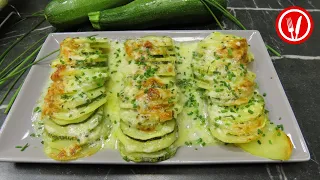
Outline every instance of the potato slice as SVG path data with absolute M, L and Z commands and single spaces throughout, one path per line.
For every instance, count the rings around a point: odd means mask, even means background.
M 288 160 L 292 154 L 293 146 L 289 137 L 281 130 L 275 125 L 271 122 L 267 122 L 265 127 L 263 131 L 264 136 L 262 136 L 256 140 L 249 143 L 239 144 L 235 144 L 245 151 L 250 153 L 253 155 L 257 156 L 271 159 L 276 160 Z

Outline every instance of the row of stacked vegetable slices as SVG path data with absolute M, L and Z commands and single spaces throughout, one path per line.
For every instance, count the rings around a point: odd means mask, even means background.
M 58 58 L 51 63 L 54 72 L 51 75 L 51 83 L 44 98 L 42 109 L 42 120 L 44 124 L 43 141 L 44 139 L 44 152 L 50 157 L 54 159 L 63 161 L 76 159 L 88 156 L 93 154 L 100 150 L 111 129 L 110 120 L 104 115 L 103 106 L 106 102 L 106 89 L 105 84 L 108 78 L 107 55 L 110 47 L 107 39 L 85 38 L 67 38 L 61 43 L 60 54 Z
M 116 132 L 117 147 L 123 158 L 128 161 L 141 162 L 159 162 L 173 157 L 180 146 L 177 142 L 179 129 L 177 122 L 178 114 L 183 111 L 183 104 L 187 105 L 188 109 L 195 110 L 195 115 L 200 116 L 197 101 L 203 101 L 206 105 L 200 108 L 206 108 L 207 115 L 200 117 L 208 119 L 208 123 L 200 123 L 209 129 L 213 137 L 221 142 L 234 144 L 255 155 L 268 158 L 285 160 L 290 158 L 292 150 L 292 145 L 290 140 L 282 130 L 269 121 L 264 99 L 257 90 L 255 80 L 255 74 L 249 70 L 247 66 L 254 58 L 250 52 L 246 39 L 231 35 L 226 35 L 215 32 L 197 44 L 191 62 L 193 76 L 190 80 L 191 85 L 185 88 L 193 91 L 202 91 L 200 98 L 196 98 L 193 103 L 181 102 L 180 96 L 181 92 L 176 80 L 176 74 L 177 47 L 170 37 L 149 36 L 125 41 L 123 48 L 124 56 L 128 70 L 124 73 L 122 88 L 117 95 L 119 103 L 119 126 L 113 124 L 109 116 L 105 115 L 104 104 L 108 103 L 106 84 L 108 80 L 108 56 L 112 47 L 107 39 L 91 37 L 83 38 L 67 38 L 61 43 L 60 54 L 51 64 L 54 71 L 51 76 L 51 83 L 47 91 L 42 108 L 42 120 L 44 124 L 43 140 L 45 153 L 51 158 L 62 161 L 75 159 L 92 155 L 101 149 L 112 131 Z
M 232 143 L 246 151 L 252 154 L 272 159 L 278 159 L 285 160 L 290 158 L 293 146 L 289 137 L 282 131 L 283 127 L 274 125 L 268 118 L 268 112 L 265 108 L 265 103 L 263 98 L 259 93 L 256 87 L 255 79 L 256 75 L 249 70 L 247 66 L 254 58 L 249 49 L 246 39 L 232 35 L 225 35 L 216 31 L 203 40 L 199 42 L 193 58 L 193 70 L 196 83 L 199 88 L 205 90 L 204 95 L 208 105 L 208 114 L 210 125 L 210 130 L 213 136 L 224 143 Z
M 174 50 L 174 44 L 172 39 L 168 37 L 144 37 L 144 38 L 133 40 L 127 40 L 125 43 L 126 56 L 129 63 L 130 69 L 136 69 L 132 74 L 127 74 L 125 81 L 125 86 L 120 95 L 121 101 L 120 108 L 121 127 L 118 132 L 118 136 L 120 143 L 120 153 L 126 160 L 138 162 L 156 162 L 168 159 L 176 153 L 177 148 L 174 144 L 177 138 L 177 133 L 178 129 L 175 119 L 180 110 L 178 102 L 178 94 L 179 90 L 175 84 L 175 66 L 176 54 Z

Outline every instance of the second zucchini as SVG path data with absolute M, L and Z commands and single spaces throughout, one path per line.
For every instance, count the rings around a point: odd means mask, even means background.
M 140 29 L 164 25 L 173 24 L 201 23 L 211 21 L 212 17 L 206 8 L 201 2 L 200 0 L 185 0 L 181 1 L 175 0 L 136 0 L 123 6 L 111 9 L 89 13 L 89 18 L 94 28 L 99 29 L 114 29 L 118 28 L 123 29 Z M 226 7 L 226 0 L 210 0 L 212 1 L 216 1 L 224 7 Z M 212 9 L 215 14 L 219 16 L 222 13 L 216 9 Z

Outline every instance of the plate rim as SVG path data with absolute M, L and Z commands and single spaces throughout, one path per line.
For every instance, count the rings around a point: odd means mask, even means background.
M 269 54 L 266 47 L 260 49 L 268 62 L 267 63 L 270 69 L 275 76 L 272 77 L 276 79 L 276 84 L 279 89 L 278 89 L 283 97 L 289 114 L 293 122 L 293 125 L 302 144 L 301 146 L 304 150 L 304 157 L 293 159 L 289 159 L 288 161 L 272 160 L 268 159 L 244 160 L 240 160 L 236 162 L 231 160 L 223 160 L 201 161 L 165 161 L 157 163 L 142 163 L 114 162 L 79 160 L 65 162 L 55 161 L 51 159 L 41 159 L 33 160 L 21 158 L 9 158 L 3 157 L 0 153 L 0 161 L 7 162 L 34 163 L 52 163 L 75 164 L 121 164 L 144 165 L 148 164 L 159 165 L 180 165 L 203 164 L 233 164 L 264 163 L 283 163 L 302 162 L 311 160 L 310 153 L 306 142 L 294 113 L 276 70 Z M 142 35 L 150 33 L 177 34 L 186 34 L 205 33 L 220 32 L 224 33 L 243 32 L 256 34 L 259 42 L 265 44 L 262 37 L 260 32 L 257 30 L 149 30 L 145 31 L 141 30 L 142 31 L 100 31 L 78 32 L 68 32 L 50 33 L 44 42 L 42 47 L 37 55 L 36 59 L 39 59 L 40 54 L 42 54 L 45 49 L 44 45 L 48 43 L 49 40 L 55 36 L 64 35 L 79 36 L 84 35 L 88 36 L 94 34 L 122 34 L 129 35 L 131 34 Z M 6 127 L 16 107 L 22 96 L 22 92 L 26 91 L 26 85 L 31 79 L 37 65 L 32 66 L 25 79 L 22 85 L 20 92 L 16 98 L 9 112 L 4 121 L 0 130 L 0 140 L 3 134 L 3 131 Z M 55 53 L 45 59 L 56 56 L 56 53 Z

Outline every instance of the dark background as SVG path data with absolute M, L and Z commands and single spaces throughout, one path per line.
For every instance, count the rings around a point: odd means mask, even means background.
M 318 158 L 320 161 L 320 134 L 319 136 L 320 126 L 318 123 L 320 119 L 320 47 L 319 43 L 320 39 L 320 0 L 228 0 L 228 6 L 232 13 L 249 29 L 259 30 L 263 37 L 265 42 L 280 51 L 284 57 L 277 59 L 271 54 L 273 62 L 297 119 L 308 146 L 311 156 L 311 160 L 307 162 L 297 163 L 269 164 L 232 164 L 220 165 L 156 166 L 143 166 L 139 165 L 133 166 L 98 165 L 78 165 L 56 164 L 28 164 L 0 162 L 0 180 L 5 179 L 28 179 L 32 180 L 41 179 L 115 179 L 153 179 L 157 180 L 168 179 L 181 179 L 185 180 L 190 179 L 233 179 L 237 180 L 246 179 L 268 179 L 273 180 L 298 179 L 320 179 L 320 168 Z M 274 26 L 275 20 L 281 9 L 292 5 L 298 5 L 309 10 L 315 23 L 315 27 L 311 38 L 304 43 L 299 45 L 289 45 L 282 42 L 276 33 Z M 34 17 L 12 26 L 15 19 L 13 18 L 4 27 L 0 29 L 0 53 L 2 53 L 10 44 L 36 24 L 41 21 L 41 17 Z M 35 42 L 41 37 L 56 30 L 45 22 L 22 41 L 11 51 L 6 59 L 7 64 L 30 45 Z M 27 16 L 33 13 L 44 9 L 49 0 L 18 0 L 14 1 L 10 1 L 20 12 L 23 16 Z M 191 25 L 170 27 L 152 28 L 155 29 L 195 29 L 202 30 L 217 29 L 216 24 L 207 24 L 205 25 Z M 228 29 L 240 29 L 224 18 L 223 25 Z M 89 31 L 93 30 L 89 24 L 69 31 Z M 5 118 L 4 109 L 0 109 L 0 125 L 4 122 Z M 7 86 L 0 86 L 0 98 L 6 92 Z M 15 88 L 16 89 L 23 80 L 22 78 Z M 4 104 L 8 104 L 9 99 L 8 97 Z M 0 13 L 0 18 L 4 15 Z

